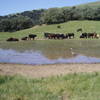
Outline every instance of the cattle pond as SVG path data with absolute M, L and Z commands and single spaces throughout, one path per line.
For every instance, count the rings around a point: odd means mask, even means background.
M 51 64 L 68 63 L 100 63 L 100 40 L 35 40 L 33 41 L 29 41 L 11 42 L 0 42 L 0 63 L 7 63 L 24 64 L 40 65 L 43 64 Z

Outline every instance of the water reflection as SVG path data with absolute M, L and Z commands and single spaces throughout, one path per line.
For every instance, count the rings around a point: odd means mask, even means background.
M 69 49 L 64 50 L 62 49 L 59 50 L 55 48 L 53 51 L 52 49 L 48 51 L 42 51 L 43 55 L 45 55 L 45 57 L 47 57 L 49 59 L 56 59 L 61 58 L 65 59 L 74 57 L 78 54 L 72 54 L 71 50 Z
M 3 63 L 10 63 L 25 64 L 31 64 L 35 65 L 46 64 L 50 64 L 65 63 L 100 63 L 100 58 L 93 57 L 89 57 L 82 55 L 69 56 L 69 58 L 65 56 L 65 58 L 61 57 L 54 59 L 50 59 L 46 57 L 46 56 L 41 53 L 43 52 L 36 51 L 38 52 L 28 51 L 22 52 L 18 52 L 14 50 L 8 49 L 10 50 L 6 50 L 0 49 L 0 62 Z
M 56 41 L 57 40 L 53 41 L 48 41 L 44 40 L 46 41 L 29 41 L 14 43 L 4 43 L 0 44 L 0 48 L 7 50 L 10 49 L 20 52 L 31 51 L 35 52 L 40 51 L 46 58 L 51 59 L 66 58 L 72 58 L 73 56 L 75 57 L 77 55 L 82 54 L 86 56 L 95 57 L 96 57 L 100 58 L 100 41 L 98 40 L 80 40 L 82 41 L 78 40 L 74 40 Z M 71 49 L 72 47 L 72 51 L 71 53 Z
M 44 40 L 46 41 L 29 41 L 14 43 L 7 43 L 9 42 L 2 43 L 0 44 L 0 48 L 3 48 L 1 49 L 0 50 L 0 62 L 14 63 L 31 64 L 46 64 L 63 63 L 95 63 L 100 62 L 99 60 L 100 56 L 100 41 L 98 40 L 81 40 L 75 40 L 55 41 L 48 41 Z

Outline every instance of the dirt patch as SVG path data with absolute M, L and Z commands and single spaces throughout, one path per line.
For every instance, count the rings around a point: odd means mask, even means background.
M 43 25 L 37 25 L 31 28 L 37 28 L 43 26 L 48 26 L 45 24 L 41 24 Z
M 54 76 L 59 75 L 63 75 L 71 73 L 75 73 L 88 72 L 100 72 L 100 64 L 62 64 L 46 65 L 40 65 L 38 66 L 28 65 L 12 64 L 0 64 L 0 75 L 17 75 L 15 74 L 20 75 L 31 77 L 37 78 L 44 77 Z

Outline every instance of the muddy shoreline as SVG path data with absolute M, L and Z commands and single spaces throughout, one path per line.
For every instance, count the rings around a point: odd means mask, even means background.
M 0 66 L 0 75 L 21 75 L 23 76 L 35 78 L 48 77 L 60 75 L 65 75 L 71 73 L 75 73 L 90 72 L 100 72 L 100 64 L 61 64 L 45 65 L 31 65 L 15 64 L 7 64 L 1 63 Z

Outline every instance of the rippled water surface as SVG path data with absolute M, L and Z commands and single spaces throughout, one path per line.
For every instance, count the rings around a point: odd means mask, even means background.
M 53 41 L 47 40 L 43 41 L 31 41 L 19 42 L 9 43 L 5 42 L 5 43 L 0 42 L 0 62 L 3 63 L 10 63 L 27 64 L 34 64 L 32 65 L 47 64 L 64 63 L 100 63 L 100 40 L 66 40 L 62 41 L 62 40 L 57 41 L 55 40 Z

